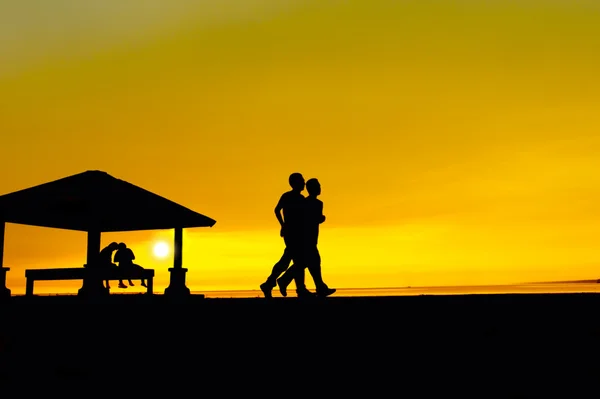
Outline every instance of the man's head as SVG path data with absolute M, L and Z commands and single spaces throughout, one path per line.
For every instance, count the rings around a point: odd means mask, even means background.
M 309 194 L 313 196 L 317 196 L 321 194 L 321 187 L 319 181 L 315 178 L 310 178 L 306 183 L 306 188 Z
M 305 185 L 305 181 L 303 176 L 299 173 L 292 173 L 289 177 L 289 183 L 293 190 L 300 191 L 304 190 Z
M 114 251 L 115 250 L 117 250 L 119 246 L 119 244 L 115 242 L 111 242 L 108 246 L 108 248 L 109 248 Z

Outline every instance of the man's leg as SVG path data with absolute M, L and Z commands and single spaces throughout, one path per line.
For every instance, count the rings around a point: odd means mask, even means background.
M 126 266 L 125 265 L 121 266 L 119 266 L 121 271 L 125 273 L 131 272 L 133 270 L 134 266 L 131 264 Z M 128 279 L 129 286 L 134 286 L 134 284 L 131 279 Z
M 317 295 L 322 296 L 328 296 L 334 293 L 336 290 L 328 287 L 324 282 L 322 277 L 321 260 L 320 254 L 317 247 L 315 245 L 314 248 L 309 249 L 308 258 L 308 268 L 311 275 L 314 281 L 317 293 Z
M 260 285 L 261 290 L 265 296 L 265 298 L 272 298 L 272 290 L 277 284 L 277 279 L 288 267 L 291 261 L 291 255 L 289 250 L 286 245 L 286 247 L 283 254 L 279 261 L 274 265 L 272 271 L 270 275 L 265 282 Z
M 145 269 L 141 266 L 136 264 L 133 264 L 132 267 L 137 270 L 141 272 Z M 140 278 L 141 284 L 143 287 L 147 287 L 145 280 L 145 279 L 142 278 L 141 280 Z
M 293 264 L 286 272 L 287 274 L 289 271 L 289 278 L 288 285 L 293 280 L 296 286 L 296 292 L 300 294 L 310 293 L 309 292 L 305 284 L 305 272 L 306 264 L 303 259 L 296 259 Z
M 296 290 L 304 292 L 307 291 L 305 284 L 305 267 L 300 266 L 305 263 L 300 260 L 294 260 L 294 262 L 283 274 L 277 281 L 277 283 L 282 291 L 282 295 L 289 285 L 293 280 L 296 286 Z
M 264 284 L 266 287 L 270 287 L 270 290 L 276 286 L 277 278 L 287 270 L 290 265 L 292 258 L 290 250 L 286 247 L 283 254 L 279 261 L 274 265 L 271 273 Z
M 307 267 L 314 281 L 317 292 L 321 291 L 327 288 L 326 284 L 323 282 L 321 270 L 321 260 L 319 252 L 316 247 L 312 247 L 308 249 L 307 257 L 308 261 Z
M 296 287 L 296 291 L 299 297 L 304 296 L 312 295 L 312 293 L 306 288 L 305 283 L 305 263 L 302 259 L 298 258 L 299 259 L 294 259 L 294 263 L 286 271 L 277 281 L 280 291 L 283 296 L 287 296 L 287 288 L 292 281 L 295 281 Z
M 306 288 L 304 281 L 304 273 L 305 263 L 302 251 L 301 241 L 295 237 L 291 237 L 286 240 L 286 244 L 289 249 L 290 254 L 293 261 L 293 265 L 289 267 L 277 281 L 277 283 L 283 296 L 287 296 L 287 287 L 294 279 L 296 283 L 296 290 L 299 296 L 310 293 Z

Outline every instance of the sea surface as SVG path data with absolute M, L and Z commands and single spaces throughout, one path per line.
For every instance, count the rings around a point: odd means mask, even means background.
M 457 286 L 402 287 L 378 288 L 338 288 L 334 296 L 339 297 L 409 296 L 436 295 L 464 295 L 487 294 L 508 294 L 581 293 L 600 293 L 600 284 L 593 280 L 577 282 L 565 282 L 531 283 L 503 285 Z M 207 290 L 191 291 L 192 294 L 203 294 L 207 298 L 258 298 L 264 296 L 260 290 L 221 290 L 217 291 Z M 76 295 L 77 291 L 75 288 L 72 293 L 54 293 L 35 293 L 40 296 L 71 295 Z M 291 286 L 288 292 L 288 297 L 295 297 L 295 289 Z M 114 293 L 120 295 L 140 294 L 142 292 L 132 292 L 128 293 L 122 291 Z M 282 297 L 277 288 L 272 291 L 274 297 Z M 154 294 L 163 294 L 164 290 L 158 290 Z M 22 296 L 13 292 L 14 296 Z
M 596 293 L 600 292 L 600 284 L 593 282 L 587 282 L 575 283 L 571 282 L 563 283 L 534 283 L 511 285 L 458 286 L 422 287 L 364 288 L 341 288 L 333 295 L 346 297 L 369 296 L 408 296 L 431 295 L 458 295 L 481 294 L 521 294 L 534 293 L 538 294 L 543 293 Z M 233 290 L 231 291 L 192 291 L 193 294 L 203 294 L 208 298 L 246 298 L 263 297 L 261 290 Z M 278 290 L 274 288 L 273 293 L 273 297 L 279 297 L 281 296 Z M 288 296 L 295 296 L 294 289 L 288 290 Z

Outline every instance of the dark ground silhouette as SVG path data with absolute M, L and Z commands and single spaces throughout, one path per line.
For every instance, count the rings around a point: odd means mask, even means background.
M 7 222 L 84 231 L 88 233 L 88 264 L 100 252 L 101 232 L 175 228 L 175 252 L 168 296 L 132 295 L 45 297 L 13 297 L 0 302 L 0 393 L 10 398 L 13 386 L 26 395 L 38 388 L 49 397 L 50 382 L 85 382 L 84 396 L 101 387 L 117 393 L 132 386 L 139 396 L 143 390 L 161 396 L 248 396 L 375 397 L 453 397 L 545 397 L 566 387 L 563 397 L 576 397 L 586 382 L 592 381 L 586 396 L 597 396 L 598 356 L 600 341 L 599 294 L 422 296 L 418 297 L 357 297 L 246 299 L 202 299 L 194 296 L 186 297 L 185 270 L 182 266 L 182 227 L 211 227 L 216 221 L 102 172 L 90 171 L 0 197 Z M 71 191 L 82 193 L 78 206 L 72 206 Z
M 175 302 L 163 296 L 111 295 L 92 304 L 76 297 L 15 297 L 0 307 L 0 377 L 8 384 L 28 375 L 29 381 L 49 378 L 59 381 L 88 381 L 103 385 L 113 381 L 129 381 L 128 385 L 146 389 L 164 380 L 179 389 L 219 389 L 222 394 L 268 395 L 281 396 L 280 390 L 310 394 L 387 396 L 430 397 L 427 393 L 473 395 L 477 397 L 538 397 L 545 392 L 558 392 L 559 387 L 568 383 L 568 397 L 575 397 L 583 382 L 597 380 L 600 333 L 600 295 L 592 294 L 529 294 L 401 297 L 332 297 L 325 299 L 200 299 L 193 297 Z M 289 380 L 301 376 L 302 382 Z

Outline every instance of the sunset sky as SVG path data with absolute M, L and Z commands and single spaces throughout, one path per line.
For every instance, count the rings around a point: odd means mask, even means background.
M 418 0 L 218 0 L 105 0 L 73 1 L 11 0 L 0 2 L 0 195 L 88 170 L 100 170 L 154 192 L 217 220 L 215 227 L 185 230 L 183 261 L 190 290 L 258 289 L 285 248 L 272 209 L 287 187 L 288 174 L 297 171 L 321 181 L 326 222 L 322 225 L 320 243 L 325 281 L 333 288 L 490 284 L 600 278 L 600 2 L 593 0 Z M 15 295 L 25 292 L 25 268 L 81 267 L 87 254 L 85 233 L 7 224 L 4 265 L 11 268 L 6 283 Z M 114 240 L 127 242 L 143 266 L 156 269 L 155 290 L 165 290 L 173 257 L 154 259 L 151 247 L 161 239 L 172 240 L 172 230 L 103 234 L 103 246 Z M 81 282 L 40 283 L 37 292 L 76 292 Z

